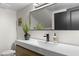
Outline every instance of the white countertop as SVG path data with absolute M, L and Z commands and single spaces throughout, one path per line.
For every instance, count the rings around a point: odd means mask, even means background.
M 35 51 L 41 54 L 49 56 L 53 55 L 57 56 L 55 55 L 59 56 L 57 55 L 62 56 L 62 55 L 73 56 L 79 56 L 79 46 L 75 46 L 66 44 L 59 43 L 47 42 L 41 40 L 33 39 L 32 38 L 28 40 L 18 40 L 17 39 L 16 44 L 21 46 L 25 48 L 27 48 L 31 50 Z

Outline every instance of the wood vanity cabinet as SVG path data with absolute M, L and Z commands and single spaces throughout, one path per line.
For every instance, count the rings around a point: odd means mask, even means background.
M 27 49 L 21 46 L 17 45 L 16 46 L 16 55 L 19 56 L 43 56 L 43 55 L 36 52 L 29 49 Z

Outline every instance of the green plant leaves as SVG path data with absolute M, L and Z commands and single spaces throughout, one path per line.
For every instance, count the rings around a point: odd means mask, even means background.
M 21 25 L 24 32 L 25 33 L 27 33 L 30 29 L 28 28 L 30 28 L 24 21 L 22 17 L 18 18 L 20 19 L 21 22 L 22 20 L 22 24 Z
M 22 23 L 22 27 L 25 34 L 26 33 L 29 31 L 29 28 L 26 23 Z
M 44 29 L 44 26 L 41 24 L 37 24 L 36 27 L 37 31 L 38 30 Z

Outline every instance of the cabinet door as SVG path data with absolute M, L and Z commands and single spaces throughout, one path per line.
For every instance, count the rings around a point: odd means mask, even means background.
M 55 23 L 54 21 L 55 25 L 55 30 L 67 30 L 68 29 L 67 16 L 67 12 L 62 12 L 54 14 L 54 17 L 55 21 L 54 19 Z
M 21 46 L 17 45 L 16 46 L 16 55 L 19 56 L 43 56 L 43 55 L 33 51 L 25 48 Z
M 79 30 L 79 8 L 78 10 L 74 10 L 70 11 L 71 19 L 71 26 L 72 30 Z

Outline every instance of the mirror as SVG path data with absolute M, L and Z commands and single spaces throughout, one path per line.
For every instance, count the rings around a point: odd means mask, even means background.
M 52 28 L 52 13 L 48 8 L 47 6 L 46 8 L 42 8 L 38 10 L 33 11 L 30 13 L 31 25 L 31 29 L 34 30 L 51 30 Z
M 79 23 L 79 19 L 78 21 L 79 17 L 76 15 L 79 15 L 79 3 L 57 3 L 53 4 L 47 7 L 36 10 L 31 12 L 30 14 L 30 18 L 31 20 L 30 21 L 31 25 L 31 29 L 34 30 L 79 30 L 79 25 L 78 27 Z M 76 11 L 73 11 L 74 10 Z

